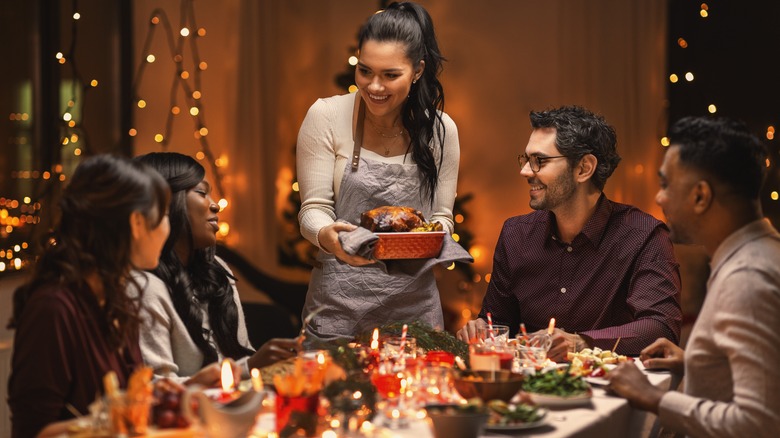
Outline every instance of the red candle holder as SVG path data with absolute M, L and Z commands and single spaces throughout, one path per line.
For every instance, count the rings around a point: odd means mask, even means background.
M 454 364 L 455 358 L 454 354 L 446 351 L 434 350 L 428 352 L 425 357 L 425 363 L 429 365 L 447 367 L 451 368 Z

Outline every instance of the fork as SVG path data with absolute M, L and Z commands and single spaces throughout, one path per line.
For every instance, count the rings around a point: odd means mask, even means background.
M 325 306 L 320 306 L 307 315 L 302 324 L 302 327 L 299 334 L 298 339 L 299 344 L 302 344 L 305 338 L 305 333 L 307 325 L 310 323 L 314 316 L 326 308 Z

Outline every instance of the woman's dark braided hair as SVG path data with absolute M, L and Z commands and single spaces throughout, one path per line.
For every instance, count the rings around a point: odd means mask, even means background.
M 423 7 L 411 2 L 394 2 L 384 10 L 371 16 L 361 30 L 359 36 L 359 49 L 363 47 L 363 43 L 368 40 L 383 42 L 399 42 L 405 45 L 407 56 L 415 67 L 423 60 L 425 64 L 422 75 L 412 87 L 401 113 L 403 125 L 410 134 L 412 157 L 420 170 L 423 189 L 422 193 L 428 196 L 430 204 L 433 204 L 438 181 L 438 173 L 443 159 L 445 130 L 442 120 L 442 114 L 444 110 L 444 97 L 443 88 L 438 78 L 442 70 L 442 63 L 445 59 L 440 53 L 431 17 Z M 432 148 L 432 142 L 434 135 L 438 138 L 440 152 L 437 164 Z
M 134 212 L 140 212 L 146 219 L 148 228 L 156 228 L 164 218 L 169 196 L 167 184 L 159 174 L 144 164 L 108 155 L 98 155 L 86 159 L 78 166 L 64 191 L 60 202 L 61 218 L 51 234 L 47 236 L 44 251 L 36 262 L 30 281 L 18 288 L 13 296 L 13 317 L 7 326 L 17 328 L 26 303 L 37 290 L 52 285 L 64 286 L 81 300 L 98 308 L 102 317 L 99 322 L 106 334 L 109 345 L 116 350 L 123 348 L 128 340 L 137 340 L 140 321 L 138 299 L 130 299 L 126 293 L 127 284 L 134 281 L 130 275 L 131 265 L 132 232 L 129 219 Z M 104 304 L 100 306 L 85 278 L 96 273 L 101 282 Z
M 239 344 L 237 336 L 239 315 L 230 280 L 235 278 L 215 259 L 216 248 L 193 249 L 185 267 L 174 249 L 179 239 L 187 239 L 191 249 L 193 242 L 191 227 L 189 223 L 186 202 L 187 193 L 194 188 L 204 179 L 205 169 L 191 157 L 174 152 L 158 152 L 136 158 L 155 169 L 167 180 L 171 190 L 171 200 L 169 210 L 171 233 L 164 246 L 158 267 L 152 272 L 166 284 L 177 312 L 184 323 L 191 338 L 204 356 L 203 367 L 218 360 L 217 350 L 208 342 L 208 335 L 203 329 L 203 317 L 201 303 L 207 303 L 209 323 L 219 350 L 224 356 L 237 360 L 255 352 Z

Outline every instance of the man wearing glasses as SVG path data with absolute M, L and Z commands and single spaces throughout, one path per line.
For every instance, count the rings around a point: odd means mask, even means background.
M 610 201 L 603 193 L 603 187 L 621 159 L 616 150 L 616 132 L 603 118 L 581 107 L 569 106 L 530 114 L 532 132 L 524 153 L 518 157 L 521 172 L 530 185 L 530 207 L 537 211 L 509 219 L 505 222 L 495 250 L 492 276 L 478 319 L 470 322 L 457 333 L 460 339 L 467 341 L 475 336 L 477 328 L 486 325 L 486 314 L 490 311 L 494 324 L 508 325 L 514 335 L 522 322 L 529 331 L 543 331 L 554 316 L 558 323 L 548 355 L 554 361 L 565 359 L 567 352 L 595 346 L 609 351 L 620 340 L 617 350 L 622 354 L 635 355 L 660 336 L 678 343 L 682 318 L 679 302 L 680 277 L 667 227 L 660 221 L 634 207 Z

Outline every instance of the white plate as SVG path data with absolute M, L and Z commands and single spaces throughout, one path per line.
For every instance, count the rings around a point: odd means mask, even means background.
M 564 397 L 544 394 L 532 393 L 528 393 L 534 403 L 542 406 L 558 408 L 583 406 L 590 404 L 592 396 L 592 391 L 588 391 L 587 393 L 579 395 Z
M 547 409 L 540 408 L 539 411 L 541 415 L 540 419 L 534 422 L 528 423 L 521 423 L 506 425 L 492 425 L 488 423 L 484 426 L 486 430 L 503 431 L 507 431 L 529 429 L 539 427 L 544 425 L 548 423 L 547 415 L 548 411 Z

